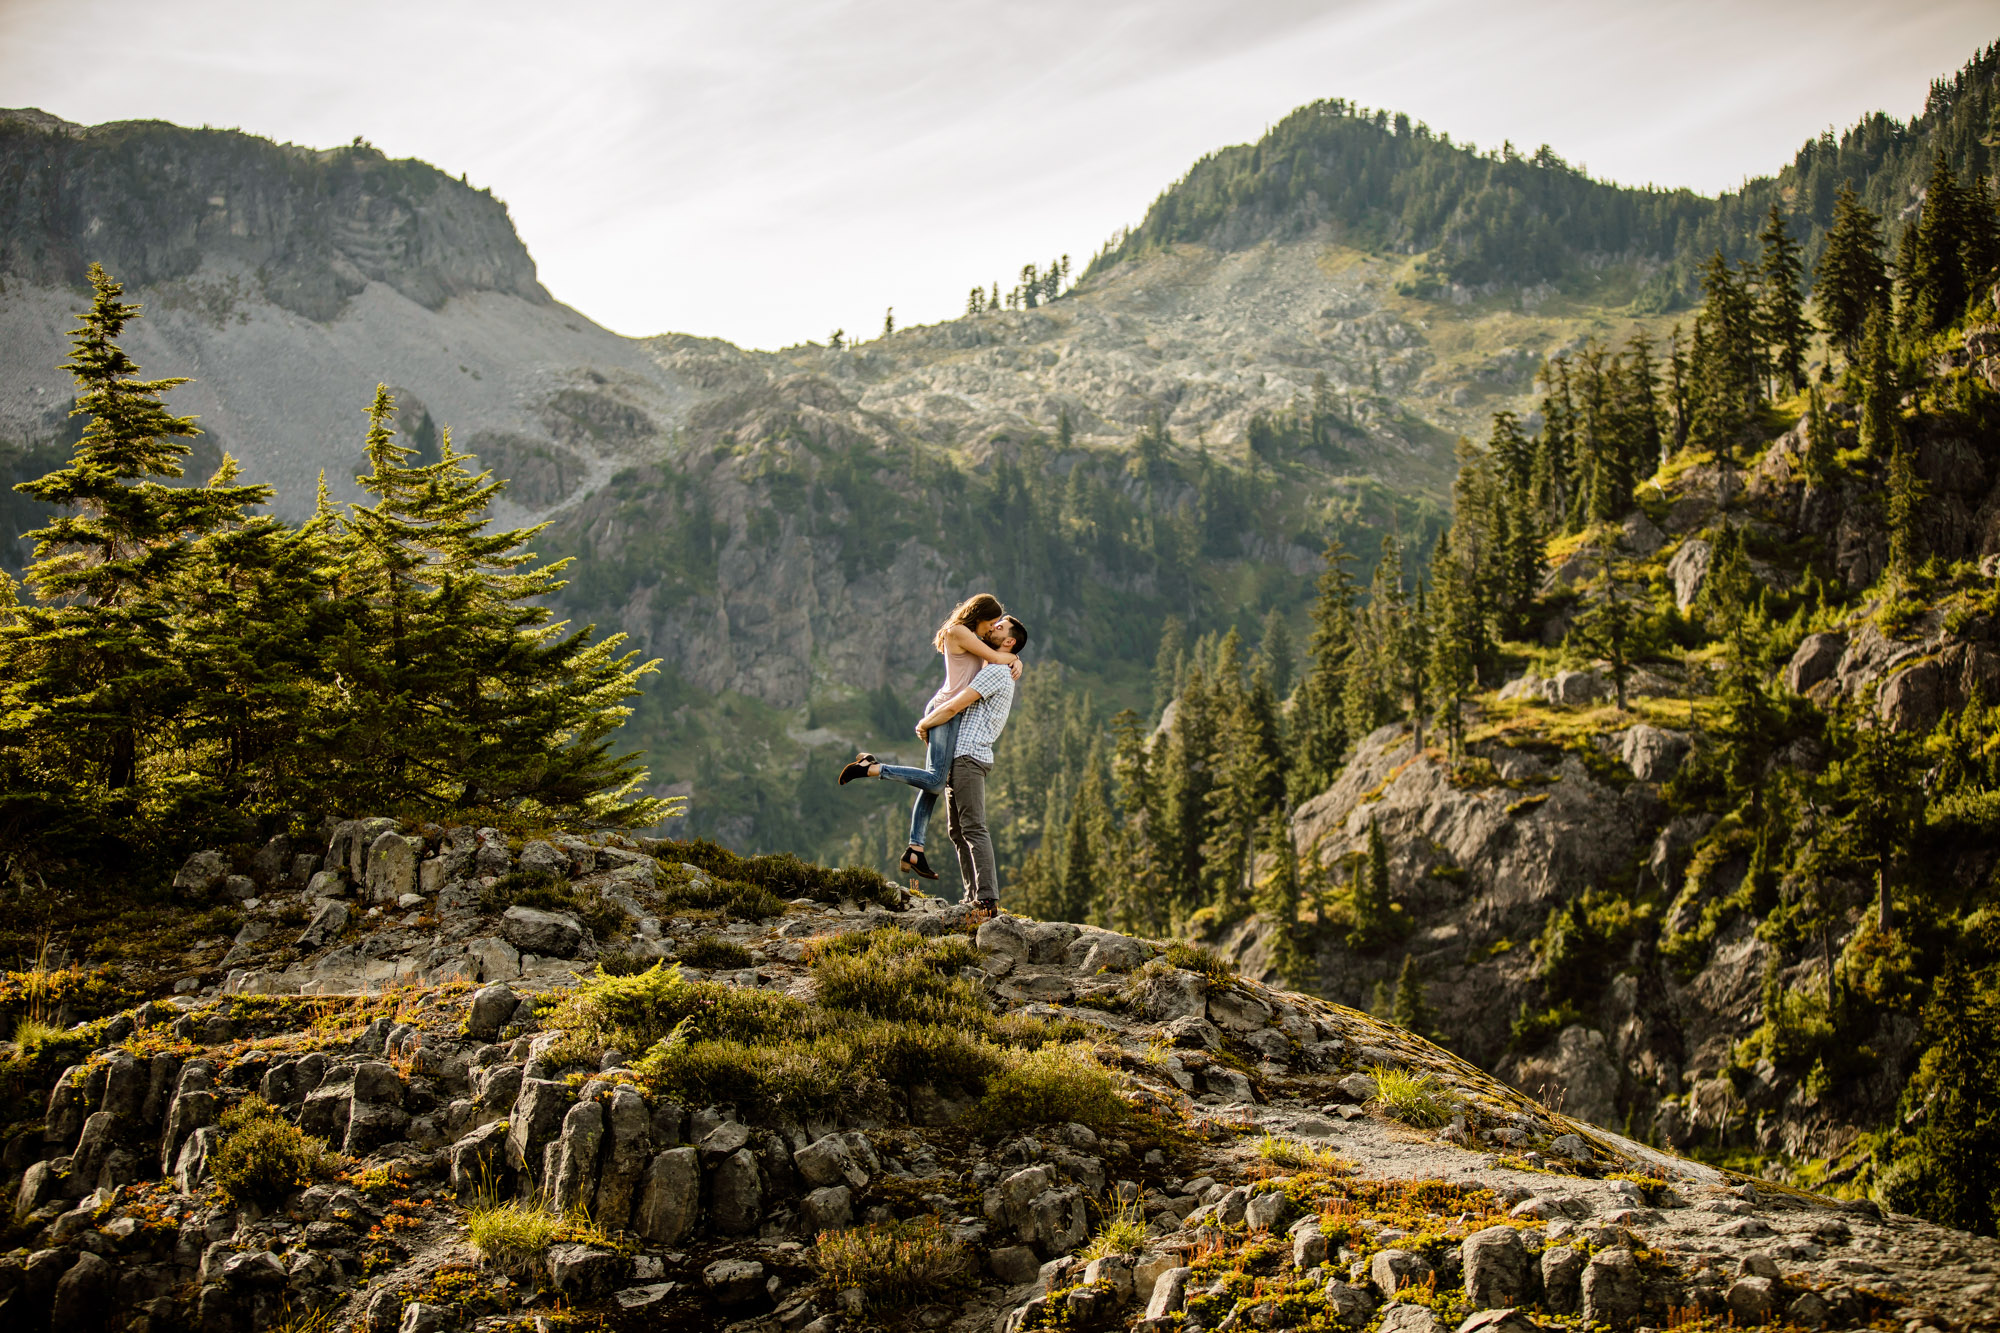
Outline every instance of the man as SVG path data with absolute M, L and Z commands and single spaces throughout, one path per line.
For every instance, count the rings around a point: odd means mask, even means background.
M 983 918 L 997 911 L 998 883 L 991 838 L 985 820 L 985 783 L 994 762 L 993 747 L 1004 727 L 1014 698 L 1015 682 L 1009 667 L 990 663 L 977 672 L 967 686 L 920 721 L 916 732 L 925 739 L 930 729 L 961 715 L 956 751 L 949 770 L 947 790 L 948 828 L 957 856 L 968 899 Z M 1020 656 L 1028 643 L 1028 631 L 1018 618 L 1010 614 L 995 623 L 985 640 L 994 648 Z

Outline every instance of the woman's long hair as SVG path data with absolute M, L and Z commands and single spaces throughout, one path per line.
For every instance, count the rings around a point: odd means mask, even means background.
M 955 608 L 941 625 L 934 636 L 934 647 L 941 652 L 946 651 L 946 635 L 952 627 L 957 625 L 974 626 L 982 622 L 999 619 L 1005 615 L 1004 607 L 996 597 L 989 593 L 981 593 L 968 598 Z

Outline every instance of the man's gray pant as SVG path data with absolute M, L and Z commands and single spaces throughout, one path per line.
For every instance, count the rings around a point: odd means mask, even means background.
M 999 887 L 992 844 L 985 817 L 985 783 L 991 767 L 968 755 L 954 758 L 949 771 L 947 798 L 949 835 L 955 849 L 968 900 L 990 904 L 997 903 Z

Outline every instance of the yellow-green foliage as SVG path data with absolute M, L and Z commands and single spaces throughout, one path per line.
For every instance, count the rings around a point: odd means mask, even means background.
M 779 902 L 781 911 L 784 900 L 803 897 L 834 904 L 845 899 L 886 905 L 896 900 L 896 886 L 874 870 L 856 867 L 830 868 L 807 862 L 787 852 L 745 858 L 706 839 L 668 840 L 640 839 L 640 844 L 670 870 L 681 864 L 689 864 L 718 879 L 761 890 Z
M 1085 1260 L 1138 1253 L 1144 1248 L 1147 1237 L 1147 1221 L 1137 1199 L 1121 1201 L 1113 1212 L 1104 1218 L 1094 1236 L 1080 1253 Z
M 784 1115 L 809 1116 L 861 1104 L 882 1108 L 898 1102 L 916 1082 L 979 1094 L 996 1075 L 1023 1060 L 1020 1050 L 1069 1034 L 1070 1026 L 994 1017 L 971 982 L 954 974 L 974 957 L 963 939 L 928 939 L 894 928 L 839 938 L 816 947 L 810 963 L 817 1003 L 773 992 L 691 980 L 677 969 L 658 966 L 633 976 L 593 976 L 542 1017 L 546 1027 L 567 1033 L 563 1049 L 581 1060 L 608 1047 L 645 1053 L 632 1066 L 652 1091 L 700 1104 L 733 1100 Z M 1067 1098 L 1107 1123 L 1113 1115 L 1087 1095 Z M 1109 1087 L 1109 1076 L 1093 1065 L 1088 1088 Z M 1083 1118 L 1052 1113 L 1015 1122 Z
M 1262 1160 L 1287 1169 L 1323 1172 L 1327 1174 L 1344 1174 L 1354 1171 L 1354 1163 L 1329 1150 L 1318 1148 L 1294 1139 L 1266 1132 L 1257 1145 L 1257 1153 Z
M 342 1161 L 321 1139 L 304 1134 L 259 1097 L 253 1094 L 223 1116 L 220 1125 L 224 1139 L 210 1166 L 216 1181 L 232 1200 L 273 1207 L 295 1191 L 334 1174 Z
M 467 1215 L 467 1230 L 472 1243 L 486 1256 L 501 1268 L 511 1268 L 533 1259 L 548 1249 L 556 1237 L 560 1219 L 544 1208 L 520 1200 L 501 1203 L 483 1202 L 475 1205 Z
M 1003 1126 L 1077 1122 L 1107 1133 L 1129 1119 L 1130 1110 L 1119 1096 L 1112 1076 L 1098 1063 L 1090 1047 L 1082 1043 L 1047 1046 L 1012 1063 L 990 1082 L 981 1115 L 987 1123 Z
M 1377 1103 L 1392 1117 L 1418 1128 L 1435 1128 L 1446 1124 L 1458 1109 L 1457 1099 L 1434 1076 L 1427 1073 L 1414 1074 L 1391 1066 L 1375 1065 L 1368 1071 L 1378 1087 Z
M 1173 940 L 1166 945 L 1164 953 L 1166 961 L 1175 967 L 1197 972 L 1206 977 L 1211 986 L 1221 986 L 1232 980 L 1237 971 L 1237 965 L 1207 945 L 1187 940 Z
M 891 1309 L 933 1299 L 966 1283 L 973 1276 L 973 1262 L 965 1247 L 954 1240 L 938 1218 L 931 1217 L 820 1233 L 811 1258 L 820 1275 L 834 1290 L 861 1288 L 872 1306 Z

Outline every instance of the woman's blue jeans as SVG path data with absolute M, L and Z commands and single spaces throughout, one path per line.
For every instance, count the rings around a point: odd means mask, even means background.
M 925 844 L 928 825 L 940 794 L 944 790 L 956 747 L 960 718 L 956 717 L 928 732 L 927 766 L 922 768 L 883 764 L 878 777 L 906 783 L 919 789 L 912 811 L 908 843 L 920 847 Z

